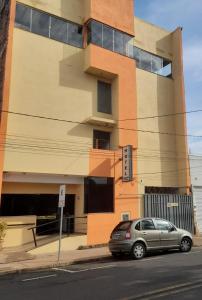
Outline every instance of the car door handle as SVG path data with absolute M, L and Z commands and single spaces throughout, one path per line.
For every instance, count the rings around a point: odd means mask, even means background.
M 145 232 L 143 232 L 143 235 L 147 235 L 147 233 Z

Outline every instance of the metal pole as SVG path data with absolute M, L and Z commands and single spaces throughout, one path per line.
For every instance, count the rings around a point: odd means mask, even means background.
M 61 210 L 60 222 L 60 226 L 59 241 L 58 256 L 58 263 L 60 259 L 61 245 L 62 231 L 63 219 L 63 207 L 62 205 Z

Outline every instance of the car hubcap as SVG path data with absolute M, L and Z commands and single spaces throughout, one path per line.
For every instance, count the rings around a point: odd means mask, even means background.
M 181 247 L 183 251 L 188 251 L 190 248 L 190 242 L 187 240 L 183 240 L 181 243 Z
M 134 247 L 134 253 L 135 257 L 140 258 L 143 256 L 144 252 L 144 250 L 142 246 L 140 245 L 138 245 Z

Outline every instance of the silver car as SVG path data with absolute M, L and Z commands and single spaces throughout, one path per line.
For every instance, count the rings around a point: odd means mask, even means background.
M 109 250 L 113 256 L 117 256 L 123 253 L 127 254 L 131 254 L 134 259 L 140 259 L 144 257 L 147 251 L 159 250 L 178 249 L 182 252 L 187 252 L 191 250 L 192 246 L 192 236 L 189 232 L 182 229 L 177 228 L 170 222 L 166 220 L 157 218 L 143 218 L 139 219 L 120 222 L 114 229 L 111 234 L 109 245 Z

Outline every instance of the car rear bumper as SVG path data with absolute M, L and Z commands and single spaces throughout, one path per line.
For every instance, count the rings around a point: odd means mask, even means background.
M 109 244 L 109 248 L 110 252 L 116 252 L 121 253 L 119 252 L 126 253 L 130 253 L 130 252 L 132 248 L 133 242 L 131 241 L 110 241 Z

